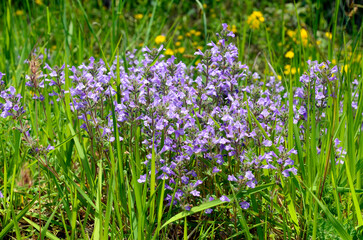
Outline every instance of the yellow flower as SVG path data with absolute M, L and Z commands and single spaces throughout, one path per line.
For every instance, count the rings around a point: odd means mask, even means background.
M 181 41 L 180 43 L 179 41 L 175 43 L 175 46 L 180 46 L 181 45 Z
M 55 46 L 54 44 L 51 48 L 53 49 L 51 50 L 56 50 L 57 48 L 56 44 Z
M 253 13 L 247 18 L 247 22 L 251 29 L 259 29 L 261 23 L 265 21 L 265 20 L 261 12 L 259 11 L 253 11 Z
M 195 34 L 197 32 L 193 29 L 189 31 L 191 34 Z
M 139 20 L 143 18 L 143 14 L 135 14 L 134 17 L 135 19 Z
M 336 65 L 336 63 L 337 63 L 335 59 L 332 59 L 332 64 Z
M 292 59 L 294 56 L 294 52 L 290 51 L 288 51 L 285 55 L 286 58 L 288 58 Z
M 140 47 L 141 47 L 145 44 L 142 42 L 137 45 Z
M 279 80 L 282 80 L 282 76 L 280 75 L 277 76 Z
M 353 61 L 356 62 L 360 62 L 362 58 L 362 54 L 361 53 L 357 54 L 357 55 L 354 59 Z
M 195 63 L 195 65 L 198 65 L 200 62 L 200 60 L 197 60 Z
M 19 16 L 20 16 L 24 14 L 23 10 L 18 10 L 14 13 Z
M 317 40 L 316 43 L 318 45 L 322 44 L 321 43 L 321 40 Z
M 155 38 L 155 42 L 156 44 L 160 44 L 166 41 L 166 37 L 162 35 L 160 35 Z
M 190 31 L 189 33 L 188 31 L 185 35 L 187 36 L 185 37 L 190 37 L 191 35 Z
M 328 39 L 332 39 L 332 33 L 330 32 L 326 32 L 325 35 Z
M 287 30 L 287 35 L 292 38 L 295 36 L 296 32 L 292 30 L 288 29 L 290 30 Z
M 208 7 L 207 6 L 204 2 L 203 7 L 204 9 Z
M 35 3 L 39 5 L 43 5 L 42 0 L 35 0 Z
M 203 50 L 203 47 L 201 46 L 197 46 L 197 49 L 202 50 Z
M 212 15 L 211 13 L 211 18 L 216 18 L 217 17 L 215 13 L 213 13 Z
M 295 74 L 296 72 L 296 68 L 294 67 L 292 68 L 291 69 L 291 74 Z
M 296 72 L 296 68 L 294 67 L 291 68 L 291 65 L 287 65 L 283 68 L 285 68 L 284 74 L 287 75 L 291 73 L 291 74 L 295 74 Z
M 234 33 L 238 32 L 237 31 L 236 25 L 232 25 L 232 27 L 229 27 L 228 25 L 228 30 L 232 31 Z
M 178 52 L 182 54 L 185 52 L 185 48 L 183 47 L 181 47 L 177 49 Z
M 345 67 L 341 68 L 341 73 L 343 73 L 343 69 L 346 74 L 347 72 L 348 74 L 348 65 L 344 65 L 344 66 Z
M 171 49 L 166 49 L 165 51 L 165 55 L 173 55 L 174 53 L 175 52 Z
M 192 45 L 195 46 L 199 43 L 196 42 L 192 42 Z
M 196 31 L 195 34 L 195 36 L 200 36 L 201 34 L 201 32 L 200 31 Z
M 308 34 L 306 30 L 303 28 L 300 30 L 301 38 L 303 39 L 307 39 L 308 38 Z
M 181 35 L 177 37 L 178 40 L 182 40 L 183 39 L 183 35 L 182 37 Z

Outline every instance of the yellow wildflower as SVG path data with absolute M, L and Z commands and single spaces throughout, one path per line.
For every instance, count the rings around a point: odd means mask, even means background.
M 193 29 L 189 31 L 191 34 L 195 34 L 197 32 Z
M 213 13 L 212 15 L 211 13 L 211 18 L 216 18 L 217 17 L 215 13 Z
M 292 59 L 294 56 L 294 52 L 292 51 L 288 51 L 285 55 L 286 58 L 288 58 Z
M 251 29 L 259 29 L 261 22 L 262 24 L 265 20 L 261 12 L 259 11 L 253 11 L 253 13 L 247 18 L 247 22 Z
M 201 34 L 201 32 L 200 31 L 196 31 L 195 34 L 195 36 L 200 36 Z
M 140 47 L 141 47 L 145 44 L 142 42 L 137 45 Z
M 35 0 L 35 3 L 38 5 L 43 5 L 43 4 L 42 0 Z
M 282 80 L 282 76 L 280 75 L 277 76 L 279 80 Z
M 362 58 L 362 54 L 361 53 L 357 54 L 357 55 L 354 59 L 353 61 L 356 62 L 360 62 Z
M 200 60 L 197 60 L 195 63 L 195 65 L 198 65 L 200 62 Z
M 191 35 L 190 31 L 189 33 L 188 31 L 185 35 L 187 36 L 185 37 L 190 37 Z
M 180 43 L 179 41 L 175 43 L 175 46 L 180 46 L 181 45 L 181 41 Z
M 203 47 L 201 46 L 197 46 L 197 49 L 202 50 L 203 50 Z
M 207 4 L 204 3 L 203 6 L 204 9 L 207 8 Z
M 230 26 L 232 27 L 228 26 L 228 30 L 232 31 L 234 33 L 238 32 L 237 31 L 236 25 L 235 25 Z
M 287 65 L 283 68 L 285 68 L 284 74 L 287 75 L 291 73 L 291 74 L 295 74 L 296 72 L 296 68 L 294 67 L 291 68 L 291 65 Z
M 336 65 L 336 63 L 337 63 L 335 59 L 332 59 L 332 64 Z
M 183 39 L 183 35 L 182 37 L 181 35 L 177 37 L 178 40 L 182 40 Z
M 348 65 L 343 65 L 345 66 L 341 69 L 341 73 L 343 73 L 343 69 L 345 73 L 348 73 Z
M 192 45 L 195 46 L 199 43 L 196 42 L 192 42 Z
M 20 16 L 24 14 L 23 10 L 18 10 L 14 13 L 19 16 Z
M 316 43 L 318 45 L 322 44 L 321 43 L 321 40 L 317 40 Z
M 155 42 L 156 44 L 160 44 L 166 41 L 166 37 L 162 35 L 160 35 L 155 38 Z
M 175 52 L 171 49 L 166 49 L 165 51 L 165 55 L 173 55 L 174 53 Z
M 325 35 L 328 39 L 332 39 L 332 33 L 330 32 L 326 32 Z
M 185 52 L 185 48 L 183 47 L 181 47 L 177 49 L 178 52 L 182 54 Z
M 288 29 L 290 30 L 287 30 L 287 35 L 292 38 L 295 36 L 296 32 L 292 30 Z
M 56 44 L 55 46 L 54 44 L 51 48 L 52 50 L 56 50 L 57 48 Z
M 143 14 L 135 14 L 134 17 L 135 19 L 139 20 L 143 18 Z
M 300 31 L 301 37 L 303 39 L 307 39 L 308 37 L 308 33 L 303 27 Z

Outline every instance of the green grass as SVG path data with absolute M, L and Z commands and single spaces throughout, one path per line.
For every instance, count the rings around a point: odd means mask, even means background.
M 164 181 L 156 181 L 155 170 L 156 155 L 152 152 L 150 189 L 136 181 L 145 170 L 142 163 L 146 158 L 138 121 L 122 126 L 125 141 L 110 143 L 108 156 L 98 149 L 96 139 L 79 128 L 80 122 L 70 108 L 70 94 L 66 92 L 64 101 L 52 105 L 48 102 L 56 97 L 48 97 L 49 89 L 42 90 L 46 100 L 44 104 L 29 104 L 27 123 L 36 134 L 40 146 L 51 144 L 56 148 L 44 157 L 33 157 L 22 141 L 23 135 L 14 128 L 19 125 L 0 118 L 0 190 L 4 196 L 0 201 L 0 239 L 27 239 L 34 237 L 40 239 L 164 239 L 173 235 L 181 239 L 211 239 L 360 239 L 363 235 L 363 199 L 362 195 L 363 148 L 362 120 L 363 104 L 362 93 L 358 99 L 356 112 L 351 111 L 352 95 L 363 92 L 362 27 L 338 10 L 346 1 L 336 1 L 332 8 L 331 21 L 326 20 L 321 1 L 306 1 L 306 4 L 265 1 L 175 1 L 140 1 L 135 2 L 113 1 L 109 9 L 102 6 L 101 1 L 57 0 L 41 1 L 8 1 L 0 2 L 0 71 L 7 75 L 3 78 L 7 86 L 14 85 L 24 96 L 23 103 L 33 101 L 25 85 L 25 75 L 29 74 L 29 67 L 24 62 L 34 49 L 44 54 L 43 62 L 52 66 L 79 65 L 91 57 L 102 58 L 109 67 L 117 56 L 124 58 L 127 51 L 137 48 L 136 57 L 142 57 L 141 46 L 158 47 L 154 39 L 159 35 L 166 35 L 165 46 L 175 52 L 176 57 L 192 65 L 199 60 L 193 54 L 200 45 L 203 49 L 210 40 L 215 41 L 215 33 L 220 30 L 222 21 L 236 26 L 236 39 L 241 61 L 263 76 L 277 75 L 290 93 L 290 103 L 295 88 L 302 86 L 298 78 L 306 69 L 306 60 L 332 61 L 348 70 L 338 73 L 339 85 L 327 85 L 328 91 L 338 97 L 330 99 L 325 121 L 315 122 L 316 108 L 308 112 L 308 120 L 304 125 L 304 135 L 293 121 L 293 110 L 291 104 L 287 127 L 289 134 L 287 147 L 297 149 L 296 165 L 299 175 L 279 184 L 266 184 L 249 191 L 234 192 L 229 197 L 237 202 L 242 196 L 251 196 L 251 209 L 243 212 L 235 207 L 235 203 L 226 204 L 217 199 L 194 207 L 188 212 L 164 205 Z M 266 19 L 260 29 L 251 30 L 246 20 L 253 10 L 261 11 Z M 339 138 L 347 152 L 343 165 L 335 165 L 334 138 Z M 213 218 L 205 216 L 202 212 L 213 206 L 216 210 Z M 258 124 L 262 133 L 266 134 L 254 115 L 250 113 L 250 124 Z M 106 107 L 115 121 L 115 110 L 112 103 Z M 292 60 L 284 57 L 290 49 L 296 54 Z M 66 70 L 65 89 L 70 88 L 70 79 Z M 351 83 L 356 79 L 360 82 L 356 90 L 351 89 Z M 270 213 L 266 205 L 275 206 L 276 212 Z M 118 73 L 113 85 L 120 86 Z M 288 35 L 287 30 L 295 30 L 294 37 Z M 332 39 L 327 38 L 324 32 L 332 32 Z M 221 185 L 223 180 L 216 178 L 216 185 Z M 120 91 L 113 100 L 120 101 Z M 143 14 L 141 19 L 135 18 L 135 14 Z M 179 47 L 185 48 L 185 52 L 178 52 Z M 291 70 L 287 71 L 285 65 L 290 65 Z M 343 100 L 342 113 L 339 103 Z M 316 105 L 312 100 L 307 106 Z M 201 34 L 190 33 L 191 29 Z M 320 155 L 316 150 L 320 145 Z M 49 58 L 45 51 L 51 52 Z

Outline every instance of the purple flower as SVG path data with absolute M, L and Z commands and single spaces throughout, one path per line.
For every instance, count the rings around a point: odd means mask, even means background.
M 255 188 L 256 185 L 254 180 L 250 180 L 252 181 L 248 181 L 246 184 L 247 186 L 251 188 Z
M 0 198 L 4 198 L 4 197 L 1 191 L 0 192 Z
M 237 181 L 237 178 L 233 175 L 228 175 L 228 181 Z
M 341 142 L 337 137 L 334 141 L 335 147 L 337 147 Z
M 207 214 L 211 214 L 213 211 L 213 209 L 209 208 L 210 209 L 206 209 L 205 212 Z
M 286 169 L 282 172 L 283 176 L 285 177 L 289 177 L 290 176 L 290 172 L 292 172 L 295 176 L 297 173 L 297 169 L 293 167 L 292 168 Z
M 220 200 L 223 202 L 230 202 L 230 200 L 227 196 L 223 195 L 220 197 Z
M 190 211 L 191 210 L 191 206 L 190 205 L 186 205 L 185 208 L 186 211 Z
M 142 175 L 140 175 L 140 177 L 137 181 L 140 183 L 144 183 L 146 180 L 146 174 Z
M 200 196 L 200 192 L 196 190 L 194 190 L 190 192 L 193 196 L 198 196 L 199 197 Z
M 272 146 L 272 141 L 268 140 L 265 140 L 261 143 L 265 146 L 268 147 Z
M 49 144 L 47 148 L 45 149 L 48 151 L 54 150 L 55 148 Z
M 248 202 L 244 201 L 239 203 L 241 204 L 240 205 L 242 209 L 247 209 L 251 206 L 250 205 Z
M 189 182 L 189 178 L 185 176 L 182 176 L 181 178 L 181 182 L 184 184 L 188 184 Z
M 254 175 L 251 171 L 247 171 L 245 174 L 245 178 L 249 179 L 250 180 L 254 179 L 255 176 Z

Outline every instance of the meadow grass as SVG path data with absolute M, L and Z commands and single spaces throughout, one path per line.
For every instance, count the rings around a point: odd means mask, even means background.
M 26 145 L 18 123 L 1 118 L 0 141 L 0 190 L 4 197 L 0 199 L 0 239 L 204 239 L 361 239 L 363 235 L 362 200 L 363 142 L 362 128 L 363 90 L 362 27 L 339 11 L 343 1 L 335 1 L 330 23 L 324 20 L 322 2 L 309 1 L 304 5 L 281 2 L 256 4 L 251 1 L 153 1 L 151 5 L 146 1 L 133 2 L 113 1 L 109 9 L 99 1 L 10 1 L 1 2 L 0 71 L 6 86 L 14 86 L 23 97 L 22 103 L 27 106 L 25 124 L 31 128 L 37 146 L 55 146 L 43 157 L 31 153 L 31 147 Z M 289 104 L 286 149 L 297 149 L 295 165 L 299 173 L 287 179 L 282 177 L 276 182 L 259 185 L 255 188 L 236 192 L 220 178 L 214 178 L 213 187 L 220 193 L 223 187 L 232 189 L 228 197 L 232 200 L 229 204 L 218 199 L 195 206 L 189 211 L 166 205 L 165 180 L 156 179 L 157 155 L 151 147 L 149 186 L 138 182 L 139 177 L 144 173 L 147 148 L 141 128 L 137 121 L 122 126 L 121 136 L 116 122 L 117 115 L 113 101 L 107 101 L 104 112 L 110 112 L 116 139 L 122 138 L 126 141 L 115 141 L 101 147 L 108 151 L 99 151 L 95 128 L 88 134 L 80 128 L 81 122 L 71 108 L 72 97 L 69 90 L 72 86 L 71 72 L 65 67 L 64 98 L 56 104 L 48 103 L 57 98 L 48 95 L 51 89 L 43 88 L 44 102 L 34 101 L 25 83 L 25 76 L 30 74 L 29 65 L 24 63 L 26 59 L 30 60 L 33 52 L 44 55 L 42 62 L 54 66 L 79 66 L 91 57 L 102 58 L 108 70 L 116 59 L 124 59 L 123 63 L 116 61 L 116 76 L 111 82 L 117 93 L 113 100 L 120 102 L 120 68 L 128 69 L 126 52 L 136 48 L 135 57 L 142 60 L 142 46 L 159 47 L 155 40 L 160 35 L 166 36 L 164 46 L 190 66 L 195 66 L 201 59 L 193 53 L 198 49 L 206 50 L 210 41 L 216 41 L 215 33 L 220 31 L 222 22 L 237 26 L 235 42 L 239 52 L 239 60 L 248 65 L 253 72 L 259 72 L 265 85 L 271 75 L 280 80 L 290 96 L 282 100 L 285 104 L 293 102 L 295 89 L 302 86 L 299 77 L 308 69 L 307 60 L 330 61 L 339 66 L 336 82 L 328 84 L 327 91 L 336 97 L 328 99 L 325 120 L 316 121 L 320 113 L 313 98 L 306 103 L 308 110 L 303 132 L 294 121 L 293 104 Z M 337 165 L 333 143 L 338 137 L 347 153 L 342 164 Z M 262 11 L 265 19 L 257 29 L 252 29 L 247 20 L 253 11 Z M 270 138 L 248 105 L 249 125 L 255 125 L 266 139 Z M 239 209 L 238 200 L 249 195 L 251 207 L 247 210 Z M 204 211 L 211 208 L 217 209 L 212 216 L 205 216 Z M 289 50 L 295 54 L 291 59 L 284 56 Z M 354 89 L 351 83 L 356 79 L 358 83 Z M 287 34 L 290 29 L 295 31 L 291 37 Z M 350 33 L 345 32 L 348 26 L 352 26 Z M 325 32 L 331 32 L 331 37 L 325 37 Z M 190 33 L 190 28 L 201 33 Z M 356 111 L 351 107 L 356 102 Z M 272 151 L 278 152 L 273 144 Z

